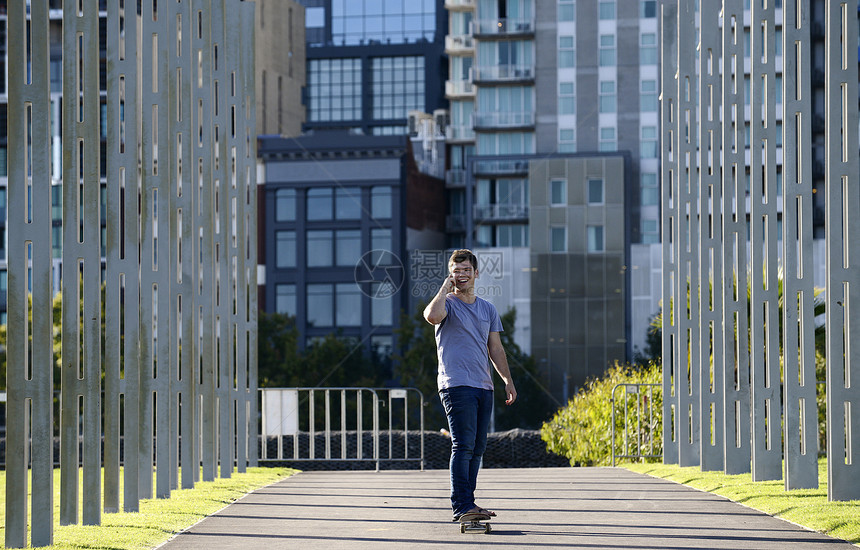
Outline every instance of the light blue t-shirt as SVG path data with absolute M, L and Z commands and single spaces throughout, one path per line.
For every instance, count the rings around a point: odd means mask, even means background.
M 467 386 L 493 390 L 493 381 L 488 352 L 488 340 L 490 332 L 500 332 L 504 330 L 497 310 L 491 303 L 479 297 L 470 305 L 451 294 L 447 294 L 445 303 L 447 315 L 435 328 L 435 337 L 437 346 L 438 364 L 437 386 L 439 390 L 459 386 Z

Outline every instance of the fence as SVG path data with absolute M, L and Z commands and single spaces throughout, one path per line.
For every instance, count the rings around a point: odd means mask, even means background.
M 259 390 L 262 415 L 260 429 L 260 461 L 319 461 L 374 462 L 378 472 L 381 461 L 400 462 L 417 461 L 424 470 L 424 437 L 423 394 L 414 388 L 267 388 Z M 412 439 L 417 439 L 417 456 L 410 452 L 410 417 L 413 424 L 417 423 L 418 431 Z M 417 406 L 411 407 L 410 395 L 417 399 Z M 388 409 L 384 416 L 380 409 Z
M 617 384 L 613 389 L 611 394 L 612 410 L 611 433 L 612 467 L 616 466 L 616 458 L 662 458 L 662 452 L 658 454 L 654 452 L 654 441 L 661 437 L 658 431 L 662 420 L 662 411 L 660 406 L 655 407 L 654 394 L 654 388 L 660 388 L 662 384 L 652 383 L 637 383 L 633 384 Z M 619 409 L 619 402 L 623 415 L 623 442 L 620 453 L 616 453 L 616 443 L 617 439 L 616 430 L 616 413 Z M 635 432 L 631 438 L 631 411 L 634 415 L 635 427 Z M 616 393 L 620 388 L 622 392 L 621 399 L 616 398 Z M 649 452 L 643 454 L 645 447 Z

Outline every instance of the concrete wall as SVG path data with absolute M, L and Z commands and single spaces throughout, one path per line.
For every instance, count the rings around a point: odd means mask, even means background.
M 566 398 L 589 377 L 598 376 L 615 360 L 623 361 L 626 356 L 625 196 L 625 159 L 621 156 L 560 158 L 532 163 L 530 171 L 530 236 L 532 352 L 549 385 L 561 400 Z M 550 206 L 549 190 L 550 180 L 559 178 L 567 180 L 567 205 Z M 551 252 L 550 233 L 553 226 L 564 226 L 567 230 L 567 252 Z M 597 252 L 587 250 L 588 227 L 595 225 L 604 227 L 604 250 Z M 604 183 L 604 203 L 589 204 L 587 192 L 588 179 L 602 179 Z
M 298 136 L 301 132 L 301 126 L 305 119 L 305 109 L 301 99 L 302 89 L 306 82 L 305 8 L 293 0 L 256 0 L 257 7 L 256 14 L 255 60 L 256 70 L 257 134 L 262 135 Z

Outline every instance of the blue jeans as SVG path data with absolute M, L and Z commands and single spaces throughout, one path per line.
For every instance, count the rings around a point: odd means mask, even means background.
M 450 460 L 451 500 L 454 517 L 459 516 L 475 507 L 474 496 L 477 477 L 487 442 L 487 433 L 493 409 L 493 392 L 489 390 L 465 386 L 459 386 L 440 390 L 440 397 L 446 413 L 452 440 L 452 450 Z

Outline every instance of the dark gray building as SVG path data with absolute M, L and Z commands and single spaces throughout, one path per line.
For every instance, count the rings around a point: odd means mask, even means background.
M 331 333 L 359 342 L 365 350 L 387 357 L 396 344 L 394 335 L 401 313 L 410 307 L 408 262 L 410 243 L 441 243 L 443 239 L 444 182 L 418 172 L 407 136 L 365 136 L 345 131 L 320 131 L 297 138 L 259 138 L 258 155 L 262 164 L 260 196 L 260 260 L 266 274 L 259 291 L 261 310 L 295 315 L 302 348 Z
M 447 31 L 447 16 L 442 0 L 299 0 L 306 10 L 305 29 L 306 33 L 307 81 L 304 96 L 307 115 L 304 129 L 333 128 L 359 128 L 367 135 L 396 135 L 407 134 L 407 111 L 416 110 L 429 113 L 447 107 L 444 91 L 444 77 L 448 70 L 444 52 L 444 42 Z

